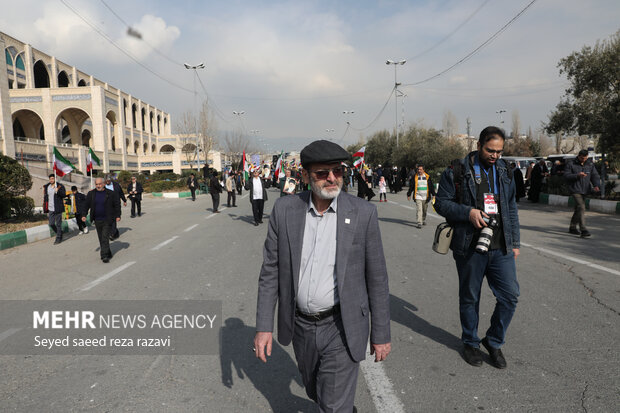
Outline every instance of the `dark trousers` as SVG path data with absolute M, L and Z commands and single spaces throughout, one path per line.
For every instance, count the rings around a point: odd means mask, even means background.
M 218 211 L 220 199 L 220 195 L 219 192 L 213 191 L 211 191 L 211 195 L 213 204 L 213 212 L 214 212 Z
M 101 259 L 108 258 L 112 258 L 112 254 L 110 249 L 109 238 L 112 233 L 112 226 L 110 222 L 104 221 L 94 221 L 96 228 L 100 246 L 100 255 Z
M 264 207 L 264 200 L 262 199 L 256 199 L 251 202 L 252 204 L 252 208 L 254 219 L 255 222 L 258 223 L 262 222 L 263 213 Z
M 79 231 L 83 231 L 86 226 L 86 223 L 82 221 L 82 217 L 84 217 L 80 214 L 76 213 L 75 216 L 76 222 L 78 226 Z
M 305 388 L 308 396 L 319 405 L 319 412 L 353 412 L 354 401 L 359 368 L 359 364 L 351 358 L 348 351 L 341 318 L 338 314 L 315 322 L 296 317 L 293 339 L 293 348 Z
M 131 216 L 135 216 L 136 214 L 136 206 L 137 208 L 137 214 L 140 215 L 141 215 L 141 200 L 133 199 L 135 198 L 130 198 L 131 202 Z
M 236 194 L 234 190 L 232 191 L 227 192 L 228 195 L 227 200 L 227 206 L 230 207 L 231 205 L 231 198 L 232 200 L 232 206 L 236 205 Z
M 462 329 L 462 340 L 464 344 L 478 347 L 480 340 L 477 334 L 479 318 L 479 308 L 481 288 L 485 275 L 488 283 L 496 299 L 496 304 L 486 336 L 491 346 L 499 349 L 504 343 L 506 332 L 516 309 L 519 293 L 519 285 L 516 278 L 516 267 L 513 253 L 505 254 L 502 249 L 489 250 L 488 254 L 479 254 L 472 249 L 464 256 L 454 254 L 459 278 L 459 306 Z
M 117 223 L 115 219 L 110 225 L 111 227 L 109 232 L 107 233 L 113 238 L 118 238 L 120 235 L 120 233 L 117 227 Z
M 238 195 L 242 195 L 242 185 L 238 184 L 236 188 L 237 188 Z
M 539 198 L 542 187 L 542 181 L 540 182 L 532 182 L 531 186 L 528 192 L 528 198 L 531 202 L 535 202 L 535 203 L 539 202 Z
M 48 217 L 49 225 L 51 228 L 56 234 L 56 240 L 61 241 L 62 239 L 62 212 L 49 212 Z
M 189 190 L 190 188 L 192 200 L 195 201 L 196 197 L 195 192 L 196 192 L 196 188 L 194 187 L 190 187 Z
M 572 194 L 575 201 L 575 206 L 574 213 L 571 219 L 570 226 L 571 229 L 576 229 L 578 224 L 581 231 L 586 231 L 585 215 L 586 207 L 584 195 L 580 194 Z

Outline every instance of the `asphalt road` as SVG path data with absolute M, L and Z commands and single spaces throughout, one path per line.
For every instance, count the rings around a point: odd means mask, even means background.
M 0 252 L 0 300 L 111 300 L 210 299 L 223 300 L 223 323 L 220 354 L 211 356 L 0 356 L 0 410 L 26 412 L 108 411 L 313 412 L 296 369 L 292 348 L 276 345 L 267 365 L 256 360 L 251 350 L 254 333 L 257 283 L 267 225 L 253 226 L 248 198 L 238 199 L 238 206 L 212 215 L 210 196 L 199 196 L 198 200 L 145 198 L 142 218 L 129 219 L 129 208 L 123 208 L 120 239 L 112 243 L 113 259 L 108 265 L 100 262 L 96 233 L 69 236 L 57 247 L 51 239 Z M 503 349 L 509 368 L 500 371 L 486 363 L 478 369 L 461 360 L 456 267 L 450 255 L 439 255 L 430 250 L 435 225 L 442 220 L 432 212 L 424 228 L 415 229 L 415 206 L 403 194 L 389 195 L 389 203 L 372 202 L 377 206 L 390 279 L 393 351 L 385 363 L 363 363 L 355 401 L 360 412 L 532 411 L 545 412 L 617 412 L 620 389 L 620 217 L 587 212 L 592 239 L 583 239 L 567 234 L 571 211 L 524 203 L 521 209 L 523 251 L 516 264 L 522 294 Z M 480 336 L 484 335 L 495 301 L 485 285 L 481 305 Z M 271 191 L 265 209 L 268 214 L 278 193 Z

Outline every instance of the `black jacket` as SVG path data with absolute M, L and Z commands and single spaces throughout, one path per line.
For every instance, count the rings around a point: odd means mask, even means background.
M 200 189 L 199 188 L 199 184 L 197 179 L 195 178 L 193 179 L 194 187 L 192 187 L 196 190 Z M 189 189 L 191 189 L 191 185 L 192 181 L 191 175 L 187 180 L 187 185 Z
M 64 212 L 64 202 L 63 200 L 66 196 L 66 192 L 65 187 L 61 184 L 57 182 L 56 184 L 59 188 L 57 192 L 55 193 L 53 201 L 54 203 L 54 208 L 55 212 Z M 43 186 L 44 196 L 44 203 L 50 203 L 47 190 L 50 184 L 48 183 Z
M 75 213 L 80 215 L 85 216 L 84 212 L 84 208 L 86 200 L 86 195 L 82 193 L 78 192 L 77 192 L 72 195 L 75 199 Z M 67 196 L 69 206 L 71 203 L 71 195 Z
M 142 199 L 143 188 L 141 184 L 138 182 L 136 182 L 136 194 L 130 194 L 133 183 L 130 183 L 127 188 L 128 196 L 131 199 L 133 195 L 133 199 L 137 201 L 141 201 Z
M 565 168 L 564 175 L 571 193 L 581 194 L 585 195 L 589 193 L 592 187 L 600 187 L 600 178 L 597 170 L 591 160 L 589 159 L 582 165 L 580 164 L 578 159 L 576 157 L 575 159 L 568 161 Z M 581 172 L 585 172 L 588 176 L 580 177 L 577 175 Z
M 209 189 L 211 192 L 212 193 L 221 193 L 222 191 L 222 186 L 221 186 L 217 177 L 213 176 L 212 176 L 209 181 Z
M 106 187 L 104 190 L 106 195 L 105 202 L 105 209 L 106 221 L 111 224 L 116 218 L 121 218 L 121 207 L 119 198 L 117 192 L 109 190 Z M 91 221 L 94 221 L 95 213 L 95 194 L 98 190 L 93 189 L 86 195 L 86 199 L 83 211 L 84 216 L 90 211 Z
M 122 189 L 122 188 L 118 182 L 112 181 L 113 189 L 114 187 L 113 191 L 118 195 L 119 199 L 126 203 L 128 201 L 127 200 Z
M 251 177 L 246 181 L 245 188 L 248 192 L 249 191 L 250 198 L 250 202 L 254 201 L 253 196 L 253 177 Z M 264 179 L 263 178 L 259 178 L 261 181 L 263 197 L 263 200 L 266 201 L 268 200 L 266 188 L 266 183 Z

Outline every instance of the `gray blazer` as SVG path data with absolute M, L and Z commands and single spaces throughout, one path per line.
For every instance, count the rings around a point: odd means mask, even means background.
M 336 270 L 337 285 L 342 317 L 348 348 L 353 359 L 359 361 L 364 359 L 369 335 L 369 320 L 371 324 L 370 339 L 373 344 L 384 344 L 390 342 L 390 321 L 388 279 L 377 215 L 376 207 L 366 201 L 341 191 L 338 198 Z M 256 327 L 258 332 L 272 332 L 274 327 L 274 317 L 276 302 L 278 302 L 278 316 L 277 339 L 283 345 L 288 345 L 292 340 L 295 322 L 295 311 L 305 222 L 310 192 L 306 192 L 277 199 L 271 212 L 267 236 L 264 246 L 264 259 L 259 278 Z

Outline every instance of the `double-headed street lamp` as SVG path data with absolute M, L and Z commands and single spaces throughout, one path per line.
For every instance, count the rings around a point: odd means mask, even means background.
M 506 112 L 507 111 L 502 109 L 495 112 L 498 114 L 499 114 L 500 122 L 500 124 L 503 124 L 504 123 L 502 114 Z
M 197 170 L 200 170 L 199 145 L 198 136 L 198 124 L 197 102 L 196 103 L 197 97 L 196 83 L 197 73 L 197 69 L 204 69 L 205 67 L 204 62 L 197 65 L 190 65 L 184 62 L 184 67 L 189 70 L 193 70 L 194 72 L 193 82 L 194 96 L 194 105 L 195 117 L 194 121 L 195 125 L 195 142 L 196 150 Z M 205 154 L 205 164 L 207 161 L 207 154 Z
M 402 60 L 398 61 L 394 60 L 390 60 L 386 60 L 386 65 L 394 65 L 395 73 L 395 80 L 394 84 L 395 92 L 395 124 L 396 144 L 397 148 L 399 143 L 398 124 L 398 109 L 397 104 L 398 100 L 398 86 L 400 85 L 397 81 L 397 66 L 406 64 L 406 60 Z

